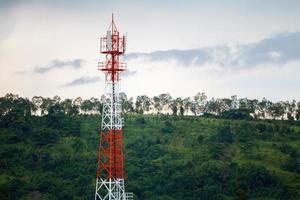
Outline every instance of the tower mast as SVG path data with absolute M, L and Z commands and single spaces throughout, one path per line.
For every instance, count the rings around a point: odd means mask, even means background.
M 124 55 L 126 47 L 126 42 L 125 35 L 121 36 L 115 24 L 113 13 L 112 15 L 112 21 L 105 37 L 100 37 L 100 53 L 105 55 L 105 62 L 98 62 L 98 69 L 105 73 L 105 90 L 102 115 L 100 134 L 100 141 L 98 155 L 98 164 L 96 180 L 95 200 L 128 200 L 133 199 L 133 193 L 125 193 L 124 174 L 124 166 L 122 144 L 122 133 L 123 119 L 121 116 L 121 104 L 119 94 L 119 89 L 120 73 L 126 69 L 126 63 L 120 62 L 118 57 Z

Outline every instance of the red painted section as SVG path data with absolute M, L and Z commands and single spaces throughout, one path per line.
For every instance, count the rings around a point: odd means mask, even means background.
M 123 161 L 122 140 L 122 130 L 120 129 L 114 130 L 112 129 L 107 132 L 100 131 L 100 143 L 98 155 L 98 163 L 97 178 L 124 178 L 124 165 Z

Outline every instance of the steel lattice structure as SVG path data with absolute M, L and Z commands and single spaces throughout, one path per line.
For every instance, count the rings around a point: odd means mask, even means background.
M 126 70 L 126 63 L 120 62 L 118 57 L 124 55 L 126 46 L 126 40 L 124 34 L 121 38 L 116 26 L 112 14 L 112 20 L 108 31 L 106 37 L 100 38 L 100 53 L 105 54 L 106 58 L 105 62 L 98 62 L 98 69 L 105 73 L 105 98 L 103 104 L 102 118 L 100 134 L 100 141 L 98 155 L 98 164 L 96 182 L 95 200 L 99 199 L 102 200 L 126 200 L 133 199 L 133 193 L 125 193 L 124 176 L 124 166 L 122 146 L 122 133 L 123 119 L 121 115 L 121 106 L 119 94 L 119 82 L 120 78 L 119 76 L 122 71 Z

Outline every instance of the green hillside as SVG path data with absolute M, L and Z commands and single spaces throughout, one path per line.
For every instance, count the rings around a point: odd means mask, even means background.
M 293 121 L 254 121 L 213 119 L 201 117 L 154 115 L 130 115 L 125 116 L 124 139 L 126 182 L 127 191 L 133 191 L 136 199 L 152 200 L 226 199 L 300 199 L 300 123 Z M 100 116 L 86 115 L 77 115 L 71 116 L 60 113 L 49 114 L 42 117 L 27 115 L 21 112 L 14 111 L 0 117 L 0 155 L 1 159 L 0 190 L 0 199 L 93 199 L 99 137 L 98 133 L 100 121 Z

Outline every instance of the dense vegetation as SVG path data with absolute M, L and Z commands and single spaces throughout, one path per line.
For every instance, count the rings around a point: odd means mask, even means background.
M 134 192 L 136 199 L 172 200 L 179 199 L 293 199 L 300 199 L 300 122 L 293 120 L 256 120 L 247 113 L 230 110 L 217 117 L 208 114 L 200 116 L 146 115 L 130 113 L 125 115 L 124 139 L 126 182 L 127 191 Z M 100 114 L 79 114 L 81 108 L 71 101 L 71 106 L 67 113 L 60 99 L 46 107 L 44 113 L 39 116 L 33 115 L 33 104 L 30 100 L 8 95 L 0 100 L 0 127 L 0 199 L 92 199 L 94 195 L 94 188 L 99 137 Z

